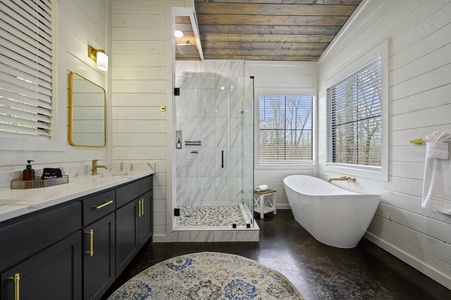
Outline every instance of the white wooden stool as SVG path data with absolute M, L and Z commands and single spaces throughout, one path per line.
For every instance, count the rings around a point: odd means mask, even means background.
M 278 191 L 269 189 L 268 190 L 262 191 L 255 191 L 254 189 L 254 212 L 256 212 L 260 213 L 260 218 L 263 219 L 265 213 L 274 212 L 272 213 L 276 214 L 276 192 Z

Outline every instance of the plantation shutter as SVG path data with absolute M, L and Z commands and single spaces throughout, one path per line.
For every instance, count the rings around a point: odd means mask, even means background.
M 327 90 L 327 94 L 329 106 L 329 118 L 331 126 L 329 128 L 330 145 L 329 160 L 335 163 L 339 163 L 381 167 L 381 117 L 382 70 L 380 57 L 358 71 L 348 77 Z
M 313 161 L 313 97 L 309 96 L 263 96 L 259 98 L 259 136 L 260 140 L 259 149 L 259 158 L 260 164 L 280 164 L 299 163 L 299 161 Z
M 0 136 L 6 136 L 29 135 L 50 137 L 52 109 L 52 21 L 51 0 L 9 0 L 0 2 L 0 67 Z

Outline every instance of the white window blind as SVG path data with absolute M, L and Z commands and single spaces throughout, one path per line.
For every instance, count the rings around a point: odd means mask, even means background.
M 52 17 L 51 0 L 8 0 L 0 2 L 0 107 L 0 136 L 20 136 L 29 135 L 50 137 L 52 110 Z
M 259 148 L 259 160 L 260 164 L 283 164 L 298 163 L 301 161 L 313 161 L 313 97 L 309 96 L 261 96 L 259 99 L 259 137 L 260 141 Z
M 382 63 L 380 57 L 327 90 L 327 95 L 329 107 L 329 161 L 335 163 L 377 167 L 381 167 L 381 144 L 382 132 L 381 128 L 382 114 L 381 102 L 382 88 Z

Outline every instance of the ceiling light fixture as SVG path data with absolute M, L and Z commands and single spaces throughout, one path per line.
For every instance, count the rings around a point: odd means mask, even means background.
M 108 71 L 108 56 L 106 55 L 104 50 L 96 49 L 91 46 L 89 46 L 88 49 L 88 56 L 92 59 L 97 62 L 97 68 L 102 71 Z
M 184 36 L 184 33 L 183 32 L 179 30 L 175 30 L 174 35 L 176 36 L 174 37 L 180 38 Z

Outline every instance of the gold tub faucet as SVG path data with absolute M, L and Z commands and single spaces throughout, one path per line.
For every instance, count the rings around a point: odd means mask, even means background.
M 108 169 L 109 168 L 105 165 L 99 165 L 97 164 L 98 160 L 99 159 L 96 159 L 92 160 L 92 167 L 91 172 L 92 170 L 92 175 L 98 175 L 97 169 L 100 168 Z
M 339 181 L 350 181 L 355 183 L 356 182 L 356 178 L 354 178 L 346 176 L 341 176 L 343 177 L 336 178 L 332 178 L 328 179 L 329 184 L 330 182 L 338 180 Z

